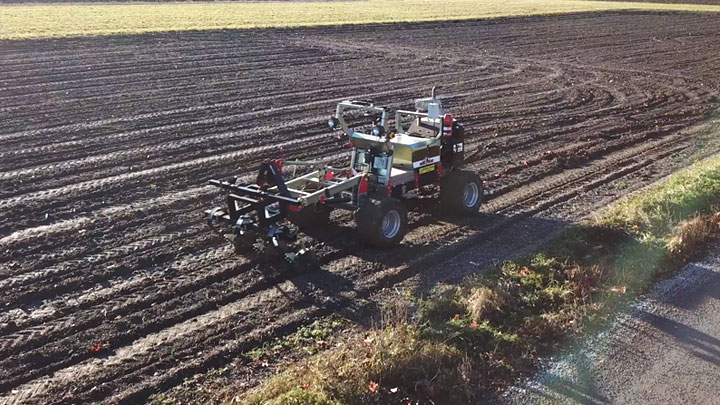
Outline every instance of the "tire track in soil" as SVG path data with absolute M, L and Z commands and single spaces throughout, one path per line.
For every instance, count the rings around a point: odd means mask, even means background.
M 72 317 L 81 318 L 77 312 L 92 305 L 102 304 L 101 308 L 92 310 L 96 313 L 103 313 L 105 317 L 109 308 L 117 309 L 120 301 L 117 296 L 123 293 L 140 295 L 135 287 L 145 287 L 144 283 L 150 278 L 161 278 L 174 274 L 179 269 L 186 268 L 187 259 L 179 260 L 179 256 L 186 257 L 190 253 L 187 248 L 191 247 L 186 243 L 182 250 L 175 255 L 159 252 L 154 256 L 163 258 L 157 263 L 166 263 L 175 258 L 179 262 L 166 265 L 161 269 L 156 269 L 152 272 L 147 272 L 141 267 L 133 270 L 139 273 L 138 278 L 131 278 L 98 291 L 93 291 L 92 295 L 60 296 L 59 300 L 49 305 L 45 303 L 33 313 L 23 319 L 16 319 L 12 326 L 1 327 L 0 332 L 3 336 L 0 341 L 11 341 L 14 346 L 19 340 L 18 336 L 24 340 L 32 340 L 27 333 L 13 334 L 16 330 L 29 329 L 31 334 L 40 334 L 47 338 L 49 334 L 48 330 L 57 329 L 50 324 L 66 324 L 70 322 L 62 319 L 54 321 L 57 316 L 72 314 Z M 205 249 L 201 252 L 193 251 L 191 255 L 208 256 L 221 245 L 212 246 L 209 250 L 201 241 L 197 244 Z M 191 215 L 187 215 L 182 224 L 176 227 L 182 229 L 187 226 L 193 226 L 197 221 L 190 221 Z M 11 318 L 13 314 L 0 314 L 0 323 Z M 204 234 L 199 239 L 213 239 L 213 235 Z M 109 305 L 105 302 L 110 299 L 114 300 Z M 15 297 L 9 301 L 14 301 L 19 298 Z M 107 262 L 103 262 L 103 266 L 107 266 Z M 42 328 L 32 328 L 37 326 L 42 326 Z M 130 263 L 123 263 L 127 267 Z M 157 285 L 153 286 L 157 290 Z
M 113 206 L 89 213 L 84 216 L 54 223 L 52 225 L 27 228 L 0 239 L 0 259 L 7 260 L 29 256 L 30 269 L 41 266 L 43 261 L 31 255 L 38 251 L 51 253 L 53 263 L 81 255 L 74 251 L 51 252 L 56 247 L 55 239 L 60 238 L 74 244 L 86 238 L 85 233 L 92 238 L 110 234 L 111 239 L 104 239 L 103 247 L 115 242 L 120 245 L 127 239 L 128 231 L 139 231 L 144 234 L 143 224 L 155 225 L 168 223 L 169 218 L 179 222 L 197 223 L 201 221 L 196 213 L 212 203 L 221 204 L 223 200 L 215 187 L 207 185 L 174 192 L 156 197 Z M 324 157 L 317 155 L 318 161 L 338 166 L 344 163 L 344 159 L 339 159 L 334 153 Z M 25 273 L 21 270 L 0 272 L 0 277 L 9 277 Z M 238 177 L 241 181 L 250 182 L 255 178 L 253 174 Z M 82 226 L 94 226 L 88 230 Z M 188 215 L 192 211 L 196 215 Z M 119 230 L 125 230 L 121 235 Z
M 86 146 L 95 145 L 99 146 L 112 145 L 118 145 L 118 150 L 124 143 L 138 143 L 138 137 L 143 142 L 142 138 L 146 137 L 156 131 L 163 130 L 167 133 L 154 134 L 171 138 L 174 131 L 184 130 L 190 132 L 188 137 L 197 137 L 203 134 L 195 135 L 189 131 L 194 126 L 198 126 L 206 131 L 209 125 L 216 126 L 221 123 L 234 124 L 242 120 L 263 119 L 269 121 L 282 117 L 289 112 L 301 109 L 319 111 L 322 106 L 330 105 L 332 101 L 325 100 L 308 102 L 306 97 L 301 103 L 290 102 L 285 106 L 250 112 L 238 113 L 203 119 L 184 119 L 179 122 L 169 120 L 181 115 L 196 114 L 200 111 L 195 107 L 178 110 L 170 110 L 159 115 L 155 114 L 134 116 L 125 121 L 136 121 L 148 119 L 155 120 L 153 125 L 133 131 L 107 134 L 93 137 L 88 141 L 79 136 L 67 137 L 74 140 L 53 143 L 28 149 L 27 147 L 0 155 L 12 167 L 22 166 L 22 162 L 9 160 L 15 155 L 32 154 L 36 159 L 39 153 L 45 152 L 52 157 L 57 157 L 51 153 L 56 152 L 59 147 L 67 146 L 77 148 L 79 139 L 83 139 L 81 145 Z M 110 121 L 104 120 L 88 126 L 84 124 L 78 126 L 60 127 L 58 130 L 71 132 L 106 127 L 115 123 L 120 123 L 119 118 Z M 215 112 L 222 112 L 221 108 L 236 108 L 242 106 L 237 100 L 225 104 L 208 107 L 200 107 L 204 110 L 211 108 Z M 297 97 L 307 96 L 311 94 L 292 92 L 290 101 Z M 297 119 L 308 118 L 296 113 L 297 117 L 287 117 L 280 119 L 280 122 L 293 118 Z M 21 133 L 17 135 L 20 139 L 29 137 L 27 133 Z M 258 97 L 253 100 L 270 100 L 270 97 Z M 440 78 L 449 74 L 433 75 L 433 77 Z M 408 90 L 398 89 L 393 92 L 398 93 Z M 164 115 L 168 121 L 158 121 Z M 47 133 L 40 133 L 43 137 L 47 139 Z M 392 94 L 392 89 L 385 94 Z M 37 164 L 32 160 L 28 161 Z
M 176 138 L 168 142 L 159 141 L 155 139 L 146 146 L 135 148 L 118 148 L 112 152 L 92 155 L 83 158 L 71 160 L 58 157 L 58 163 L 46 162 L 41 165 L 37 165 L 37 159 L 42 159 L 43 155 L 37 155 L 44 149 L 52 149 L 48 147 L 42 147 L 17 151 L 13 151 L 13 155 L 24 154 L 32 154 L 34 166 L 10 171 L 0 172 L 0 185 L 3 180 L 20 180 L 24 178 L 61 171 L 84 166 L 97 162 L 121 161 L 131 163 L 158 152 L 171 152 L 175 149 L 179 149 L 204 143 L 211 144 L 240 137 L 240 141 L 249 143 L 256 142 L 281 129 L 290 129 L 301 126 L 305 123 L 315 123 L 325 117 L 325 114 L 312 117 L 306 117 L 301 120 L 283 122 L 282 126 L 261 127 L 241 123 L 249 118 L 273 118 L 265 115 L 266 110 L 260 113 L 234 114 L 225 116 L 220 120 L 216 118 L 157 126 L 150 128 L 153 132 L 158 131 L 167 132 L 188 129 L 205 124 L 213 124 L 216 129 L 218 124 L 228 122 L 227 126 L 234 125 L 233 131 L 221 132 L 210 135 L 193 136 L 180 140 Z M 151 134 L 145 129 L 132 131 L 119 133 L 112 135 L 112 140 L 127 139 L 131 142 L 136 135 L 145 137 Z M 317 107 L 328 105 L 328 101 L 306 103 L 287 106 L 283 110 L 293 111 L 302 107 L 313 108 L 312 113 L 319 114 L 321 110 Z M 460 81 L 464 84 L 469 84 L 477 82 L 484 82 L 486 78 Z M 14 162 L 8 159 L 7 164 L 16 167 L 23 165 L 19 162 Z M 136 160 L 122 161 L 125 156 L 137 157 Z M 241 149 L 244 145 L 229 145 L 228 148 Z M 94 142 L 103 144 L 107 143 L 108 139 L 101 139 Z M 274 115 L 280 116 L 280 112 L 273 110 Z M 407 88 L 400 90 L 406 92 Z M 323 134 L 327 131 L 323 128 Z
M 332 246 L 319 246 L 327 272 L 297 275 L 282 271 L 270 272 L 276 279 L 244 284 L 248 291 L 236 285 L 262 273 L 260 267 L 234 259 L 225 248 L 216 249 L 217 239 L 199 234 L 169 239 L 191 249 L 187 254 L 162 255 L 172 247 L 161 248 L 149 271 L 167 277 L 175 266 L 181 266 L 186 292 L 178 296 L 168 286 L 151 292 L 153 283 L 132 277 L 79 304 L 84 320 L 75 330 L 67 324 L 69 312 L 43 316 L 51 328 L 46 338 L 29 318 L 21 318 L 19 327 L 4 325 L 0 348 L 9 357 L 0 366 L 0 380 L 8 400 L 68 402 L 82 400 L 142 401 L 149 393 L 172 386 L 186 376 L 236 356 L 276 335 L 282 335 L 317 315 L 348 306 L 377 289 L 401 281 L 429 265 L 440 263 L 513 222 L 542 212 L 584 193 L 682 152 L 694 139 L 679 131 L 703 119 L 712 89 L 695 86 L 691 75 L 682 83 L 643 77 L 643 69 L 631 73 L 564 65 L 506 56 L 507 66 L 533 65 L 534 69 L 520 69 L 519 76 L 532 77 L 531 70 L 557 72 L 555 77 L 533 84 L 531 80 L 486 92 L 451 86 L 449 104 L 462 106 L 456 115 L 469 118 L 470 142 L 487 147 L 473 166 L 486 172 L 500 174 L 488 184 L 493 196 L 483 211 L 506 215 L 501 221 L 482 219 L 436 223 L 434 204 L 423 200 L 411 215 L 413 226 L 400 252 L 372 252 L 341 236 Z M 427 30 L 431 47 L 463 49 L 456 38 L 475 38 L 466 30 L 482 23 L 464 23 L 436 30 L 437 24 L 407 25 L 396 33 L 381 29 L 391 43 L 399 36 L 415 37 L 413 30 Z M 351 52 L 383 54 L 362 37 L 380 34 L 344 28 L 317 30 L 319 37 L 353 35 L 357 45 Z M 45 228 L 29 228 L 25 225 L 0 240 L 35 250 L 48 241 L 36 236 Z M 148 199 L 157 216 L 146 227 L 130 220 L 131 233 L 153 232 L 158 222 L 167 217 Z M 83 343 L 94 341 L 109 336 L 108 357 L 98 358 Z M 75 188 L 57 194 L 92 199 L 95 191 L 90 185 Z M 175 340 L 164 340 L 198 319 L 205 327 Z M 55 192 L 33 201 L 29 213 L 46 212 Z M 576 91 L 561 88 L 563 81 L 588 74 L 583 88 Z M 166 174 L 166 167 L 148 161 L 148 181 Z M 107 323 L 99 309 L 111 307 L 125 316 Z M 192 213 L 181 210 L 177 230 L 188 229 Z M 131 333 L 122 338 L 122 319 L 137 319 Z M 278 305 L 276 284 L 288 288 L 288 300 Z M 201 169 L 174 178 L 171 183 L 195 180 Z M 67 238 L 82 259 L 84 240 Z M 132 193 L 114 203 L 130 204 L 143 193 Z M 416 54 L 418 65 L 432 52 L 424 48 Z M 265 311 L 278 318 L 271 321 L 252 315 Z M 548 95 L 545 99 L 517 96 L 523 92 Z M 259 308 L 239 315 L 228 308 Z M 485 140 L 494 131 L 499 137 L 496 146 Z M 151 342 L 173 342 L 151 351 Z M 627 74 L 617 85 L 608 85 L 606 81 Z M 482 58 L 468 55 L 453 61 L 474 61 Z M 160 196 L 170 192 L 169 184 L 160 184 Z M 107 209 L 99 199 L 87 208 Z M 428 247 L 445 246 L 434 254 L 425 254 Z M 554 149 L 551 160 L 543 153 L 546 145 Z M 139 261 L 130 258 L 137 273 L 143 270 Z M 12 319 L 12 310 L 0 315 L 0 320 Z M 200 167 L 220 169 L 221 161 Z M 121 235 L 109 240 L 121 247 Z M 142 318 L 156 315 L 157 325 Z M 271 145 L 257 153 L 258 157 L 273 149 Z M 109 182 L 121 186 L 126 180 L 119 178 Z M 592 29 L 610 29 L 611 25 L 600 24 Z M 331 299 L 337 291 L 343 291 L 341 299 Z M 63 397 L 72 386 L 74 397 Z M 511 43 L 523 37 L 503 37 Z M 88 378 L 74 385 L 77 375 Z M 552 44 L 560 54 L 564 45 Z M 30 263 L 19 266 L 32 272 Z M 17 362 L 21 371 L 9 370 Z M 309 280 L 316 288 L 304 289 Z M 632 116 L 631 123 L 617 119 Z M 62 346 L 52 340 L 62 336 Z M 404 51 L 412 53 L 413 46 L 405 46 Z M 588 17 L 577 15 L 578 24 Z M 550 115 L 549 120 L 538 120 L 544 114 Z M 34 391 L 37 397 L 23 396 Z M 342 228 L 333 232 L 348 233 Z
M 20 198 L 16 198 L 15 201 L 19 201 L 22 199 Z
M 133 68 L 127 73 L 121 73 L 110 76 L 89 75 L 85 72 L 73 75 L 54 77 L 49 82 L 15 84 L 11 86 L 0 87 L 0 91 L 9 97 L 18 96 L 44 95 L 48 89 L 52 91 L 55 87 L 61 86 L 66 90 L 91 89 L 97 87 L 104 87 L 111 76 L 116 84 L 131 85 L 153 79 L 153 75 L 163 76 L 167 77 L 168 72 L 163 70 L 137 71 Z M 248 63 L 242 68 L 233 68 L 237 63 L 231 62 L 224 64 L 215 64 L 205 67 L 190 66 L 181 68 L 172 68 L 173 80 L 200 77 L 204 74 L 216 74 L 250 72 L 262 69 L 267 61 L 261 59 Z M 330 57 L 337 57 L 329 62 L 336 62 L 343 61 L 343 55 L 324 55 L 310 50 L 299 52 L 300 53 L 307 53 L 310 55 L 300 55 L 294 58 L 281 58 L 281 63 L 272 63 L 275 67 L 311 65 L 319 61 L 325 61 Z M 190 71 L 184 74 L 177 72 L 183 70 Z
M 112 315 L 117 315 L 120 302 L 124 299 L 130 301 L 135 309 L 141 300 L 135 297 L 146 295 L 151 298 L 152 292 L 158 288 L 158 284 L 139 292 L 134 287 L 146 287 L 147 282 L 151 275 L 155 279 L 173 275 L 179 270 L 187 266 L 188 259 L 184 258 L 177 263 L 172 263 L 150 274 L 146 274 L 140 269 L 139 279 L 132 279 L 107 289 L 94 292 L 92 297 L 78 297 L 72 298 L 72 305 L 68 305 L 62 301 L 51 307 L 49 315 L 47 309 L 36 311 L 41 314 L 31 314 L 30 318 L 14 322 L 12 326 L 3 328 L 1 332 L 3 336 L 1 345 L 3 354 L 8 349 L 8 345 L 14 347 L 32 340 L 34 344 L 43 343 L 33 339 L 35 335 L 41 335 L 45 341 L 52 338 L 52 331 L 58 331 L 56 325 L 70 326 L 74 329 L 81 327 L 74 323 L 74 319 L 82 318 L 78 313 L 78 309 L 84 309 L 92 305 L 99 306 L 87 312 L 98 314 L 102 313 L 104 318 L 108 316 L 108 310 L 113 311 Z M 217 245 L 208 250 L 206 245 L 204 252 L 192 252 L 193 255 L 206 256 L 213 256 L 213 251 L 222 245 Z M 172 258 L 173 254 L 160 251 L 154 257 L 162 257 L 165 263 Z M 71 319 L 64 319 L 52 320 L 57 316 L 71 314 Z M 187 243 L 180 253 L 185 257 L 189 255 Z M 125 297 L 117 297 L 121 293 L 135 296 Z M 203 239 L 213 239 L 213 234 L 208 237 L 206 233 Z M 172 283 L 178 283 L 178 277 L 174 277 Z M 13 333 L 19 329 L 23 329 L 23 333 Z M 170 286 L 165 279 L 161 284 Z M 228 261 L 233 262 L 235 258 L 231 256 Z M 131 266 L 126 261 L 123 266 Z M 13 301 L 19 299 L 15 297 L 9 301 Z M 84 302 L 76 302 L 85 298 Z M 226 254 L 223 259 L 229 259 Z M 110 303 L 105 302 L 110 299 Z
M 204 106 L 196 106 L 101 120 L 5 134 L 0 136 L 0 140 L 7 139 L 23 141 L 23 149 L 11 150 L 0 157 L 11 157 L 12 155 L 42 152 L 49 152 L 63 144 L 47 138 L 50 133 L 69 133 L 74 135 L 64 137 L 72 140 L 68 146 L 77 146 L 77 140 L 87 138 L 76 133 L 80 131 L 101 129 L 124 123 L 136 123 L 142 120 L 147 121 L 149 126 L 143 130 L 180 129 L 192 125 L 215 124 L 225 121 L 244 119 L 248 120 L 263 118 L 269 120 L 284 113 L 293 112 L 299 116 L 298 109 L 331 105 L 333 101 L 339 101 L 343 98 L 325 100 L 307 101 L 311 96 L 331 91 L 363 90 L 364 85 L 344 86 L 343 88 L 329 87 L 308 91 L 304 90 L 300 91 L 295 90 L 263 96 L 252 95 L 246 100 L 235 99 Z M 279 96 L 289 97 L 280 107 L 272 106 L 264 110 L 237 113 L 204 119 L 197 119 L 193 115 L 226 113 L 227 112 L 263 102 L 267 103 L 276 101 Z M 389 80 L 385 85 L 393 84 L 398 86 L 422 79 L 442 79 L 457 73 L 446 72 L 431 74 L 421 72 L 421 75 Z M 129 137 L 123 133 L 118 134 L 113 132 L 106 134 L 94 135 L 91 141 L 103 144 L 114 143 Z M 38 137 L 47 144 L 28 149 L 26 145 L 29 137 Z M 396 94 L 409 89 L 400 87 L 394 93 L 386 88 L 382 95 Z M 354 96 L 367 97 L 375 93 L 367 93 Z M 131 138 L 127 141 L 138 141 Z M 8 147 L 13 144 L 4 144 Z
M 222 137 L 222 134 L 221 135 Z

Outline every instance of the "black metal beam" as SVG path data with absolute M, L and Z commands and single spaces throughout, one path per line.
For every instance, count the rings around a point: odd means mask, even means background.
M 237 193 L 238 195 L 238 199 L 242 199 L 239 196 L 248 196 L 252 197 L 272 200 L 274 202 L 283 202 L 295 205 L 302 205 L 298 199 L 264 191 L 256 188 L 235 185 L 228 182 L 217 180 L 211 180 L 208 182 L 212 185 Z

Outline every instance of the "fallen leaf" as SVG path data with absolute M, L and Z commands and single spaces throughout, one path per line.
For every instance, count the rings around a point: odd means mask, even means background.
M 621 295 L 626 293 L 626 286 L 614 286 L 610 288 L 610 291 L 614 293 L 619 294 Z
M 371 381 L 368 387 L 370 392 L 376 392 L 379 386 L 379 385 L 377 382 Z

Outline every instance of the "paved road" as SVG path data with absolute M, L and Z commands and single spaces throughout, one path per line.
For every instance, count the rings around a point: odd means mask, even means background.
M 509 404 L 609 404 L 720 404 L 720 241 L 717 241 L 704 259 L 686 266 L 677 276 L 660 283 L 646 296 L 638 299 L 608 330 L 596 334 L 561 356 L 535 377 L 520 388 L 511 389 L 502 400 Z

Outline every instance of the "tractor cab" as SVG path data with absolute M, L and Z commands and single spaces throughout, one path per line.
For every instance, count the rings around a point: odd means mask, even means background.
M 444 113 L 441 100 L 434 97 L 429 98 L 416 100 L 416 111 L 399 110 L 395 111 L 395 121 L 396 135 L 392 141 L 395 152 L 395 165 L 400 168 L 407 169 L 413 169 L 440 162 L 440 155 L 441 137 L 443 129 L 443 121 Z
M 462 164 L 463 156 L 462 144 L 464 133 L 462 126 L 455 121 L 452 116 L 444 111 L 442 100 L 436 97 L 433 90 L 432 97 L 415 100 L 415 111 L 405 110 L 392 110 L 388 107 L 378 106 L 368 101 L 347 100 L 338 104 L 335 115 L 329 119 L 330 128 L 341 129 L 348 136 L 353 149 L 351 160 L 352 168 L 357 171 L 370 173 L 378 183 L 388 187 L 395 195 L 401 195 L 410 190 L 436 182 L 443 176 L 443 172 Z M 369 127 L 361 118 L 374 117 L 373 126 Z M 348 121 L 359 124 L 353 128 L 348 125 Z
M 398 132 L 403 137 L 398 137 L 401 149 L 408 145 L 413 153 L 412 163 L 417 164 L 418 160 L 425 157 L 421 145 L 426 145 L 428 152 L 426 156 L 431 157 L 439 156 L 439 161 L 442 167 L 449 169 L 453 167 L 462 165 L 464 156 L 463 151 L 464 129 L 450 114 L 444 111 L 441 99 L 435 97 L 434 88 L 432 97 L 415 100 L 415 112 L 399 110 L 396 113 L 396 125 Z M 405 165 L 410 164 L 406 160 Z

